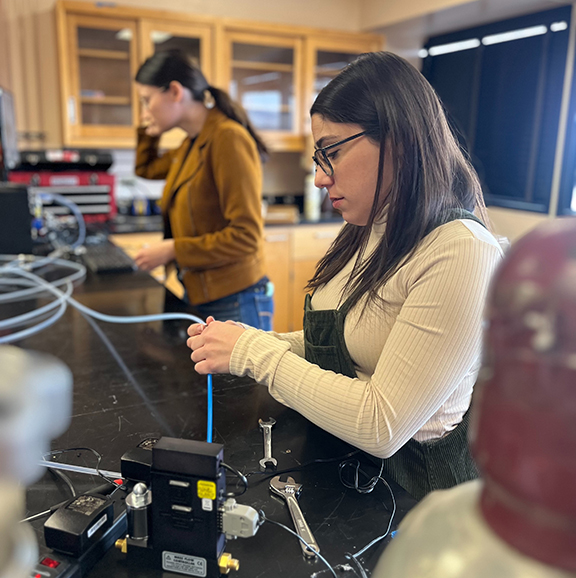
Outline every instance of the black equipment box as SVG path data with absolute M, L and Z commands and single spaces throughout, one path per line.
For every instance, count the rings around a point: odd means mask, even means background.
M 32 253 L 33 243 L 31 235 L 31 227 L 32 217 L 30 213 L 28 195 L 28 188 L 24 185 L 2 182 L 0 186 L 0 254 L 28 254 Z

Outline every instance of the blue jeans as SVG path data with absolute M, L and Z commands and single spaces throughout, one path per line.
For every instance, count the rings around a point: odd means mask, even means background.
M 272 330 L 272 317 L 274 309 L 273 298 L 273 286 L 265 276 L 260 281 L 244 290 L 237 293 L 205 304 L 194 306 L 202 317 L 212 316 L 219 321 L 231 320 L 241 322 L 256 328 L 268 331 Z

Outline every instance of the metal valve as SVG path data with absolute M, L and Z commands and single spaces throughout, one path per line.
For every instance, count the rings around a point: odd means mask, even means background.
M 224 552 L 219 558 L 218 562 L 218 566 L 221 574 L 229 574 L 230 570 L 239 571 L 239 560 L 232 558 L 232 555 Z

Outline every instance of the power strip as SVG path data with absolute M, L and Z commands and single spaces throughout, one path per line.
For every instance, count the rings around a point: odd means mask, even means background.
M 41 545 L 41 554 L 39 562 L 31 574 L 30 578 L 84 578 L 96 563 L 114 544 L 116 540 L 126 535 L 127 529 L 126 511 L 124 505 L 123 494 L 114 500 L 114 523 L 103 535 L 100 541 L 96 543 L 80 557 L 76 558 L 55 552 Z

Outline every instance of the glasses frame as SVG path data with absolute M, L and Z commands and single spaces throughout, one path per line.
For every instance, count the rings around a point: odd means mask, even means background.
M 154 95 L 160 94 L 165 92 L 169 89 L 169 85 L 163 85 L 165 86 L 158 87 L 160 92 L 156 92 L 152 95 L 150 97 L 146 103 L 142 97 L 139 98 L 139 102 L 140 106 L 143 110 L 148 110 L 150 105 L 150 101 L 156 96 Z
M 326 151 L 349 142 L 365 135 L 368 131 L 363 131 L 353 135 L 330 145 L 316 149 L 312 158 L 316 166 L 322 169 L 328 177 L 332 177 L 334 173 L 334 169 L 327 156 Z M 324 166 L 325 164 L 328 169 L 328 172 Z

